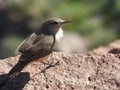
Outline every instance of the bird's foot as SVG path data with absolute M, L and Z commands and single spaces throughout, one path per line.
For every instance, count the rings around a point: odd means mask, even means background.
M 45 65 L 48 65 L 49 67 L 53 67 L 57 65 L 59 65 L 59 61 L 55 62 L 57 63 L 52 62 L 48 63 L 50 62 L 41 62 Z
M 59 65 L 59 61 L 55 62 L 57 63 L 50 62 L 52 63 L 41 62 L 44 63 L 42 64 L 49 65 L 40 72 L 44 72 L 48 69 L 52 67 L 56 67 L 54 66 Z

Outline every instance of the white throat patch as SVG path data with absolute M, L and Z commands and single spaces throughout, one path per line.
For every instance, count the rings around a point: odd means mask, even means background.
M 55 37 L 57 41 L 61 41 L 60 40 L 63 36 L 63 31 L 61 27 L 56 34 Z

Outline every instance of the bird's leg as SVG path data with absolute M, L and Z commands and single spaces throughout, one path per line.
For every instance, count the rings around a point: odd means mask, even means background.
M 54 66 L 59 65 L 59 61 L 55 62 L 54 63 L 55 59 L 54 61 L 55 57 L 54 59 L 54 54 L 52 54 L 48 57 L 52 57 L 50 56 L 53 55 L 53 59 L 50 63 L 48 62 L 41 62 L 45 65 L 49 65 L 44 69 L 44 71 L 52 67 L 56 67 Z
M 33 77 L 34 77 L 39 74 L 41 73 L 45 73 L 46 70 L 52 67 L 54 67 L 59 64 L 59 61 L 58 61 L 54 64 L 49 64 L 49 66 L 45 67 L 42 71 L 41 69 L 41 72 L 39 72 L 32 76 Z M 48 65 L 48 64 L 47 64 L 47 65 Z
M 41 71 L 42 72 L 43 72 L 52 67 L 56 67 L 54 66 L 59 65 L 59 61 L 57 61 L 57 62 L 53 64 L 53 62 L 49 63 L 42 62 L 45 64 L 50 65 L 48 66 Z
M 55 67 L 53 66 L 58 65 L 59 61 L 58 60 L 55 64 L 54 61 L 55 61 L 54 58 L 54 54 L 50 54 L 48 58 L 50 58 L 52 55 L 53 59 L 51 62 L 43 62 L 45 61 L 41 62 L 45 65 L 49 65 L 51 67 Z
M 41 72 L 43 72 L 52 67 L 55 67 L 57 64 L 58 66 L 60 61 L 58 61 L 55 63 L 52 61 L 51 63 L 47 62 L 46 64 L 46 62 L 42 62 L 43 64 L 48 65 L 48 66 L 44 68 Z

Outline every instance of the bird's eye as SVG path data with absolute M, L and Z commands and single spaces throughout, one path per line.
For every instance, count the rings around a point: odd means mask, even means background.
M 53 22 L 53 24 L 57 25 L 59 23 L 57 22 Z

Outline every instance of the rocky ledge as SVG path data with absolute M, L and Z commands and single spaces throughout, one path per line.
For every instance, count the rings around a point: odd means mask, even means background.
M 0 85 L 0 90 L 120 90 L 120 50 L 119 52 L 120 46 L 120 40 L 118 40 L 105 47 L 101 47 L 92 51 L 91 51 L 86 54 L 71 54 L 60 52 L 54 52 L 48 56 L 41 58 L 30 63 L 20 72 L 20 74 L 15 77 L 8 80 L 3 84 Z M 20 56 L 14 56 L 16 57 L 11 57 L 4 59 L 0 60 L 0 81 L 4 80 L 4 79 L 7 75 L 7 74 L 18 61 Z M 43 62 L 40 61 L 42 60 Z

